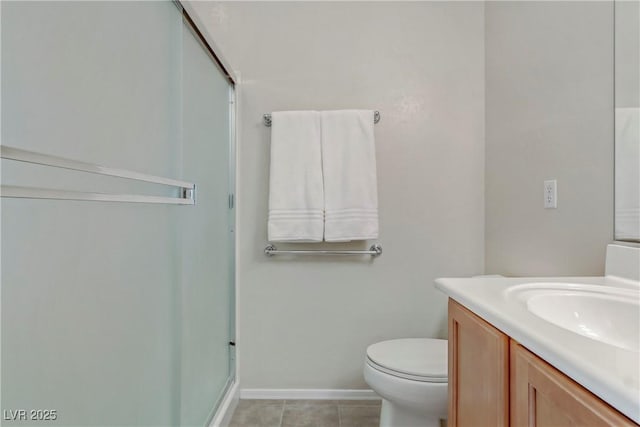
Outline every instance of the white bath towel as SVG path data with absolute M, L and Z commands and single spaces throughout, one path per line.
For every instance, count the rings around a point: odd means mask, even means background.
M 324 240 L 328 242 L 374 239 L 378 238 L 378 210 L 376 164 L 374 133 L 374 113 L 370 110 L 343 110 L 339 111 L 322 111 L 322 159 L 323 163 L 325 223 Z
M 323 237 L 324 204 L 322 171 L 320 114 L 315 111 L 286 111 L 272 113 L 269 204 L 268 241 L 322 241 Z

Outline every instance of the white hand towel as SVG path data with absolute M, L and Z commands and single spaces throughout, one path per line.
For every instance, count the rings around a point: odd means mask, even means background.
M 269 207 L 268 241 L 322 241 L 323 235 L 324 203 L 322 171 L 320 113 L 313 111 L 272 112 Z
M 322 152 L 325 204 L 325 219 L 324 240 L 329 242 L 374 239 L 378 238 L 378 210 L 376 164 L 374 133 L 374 112 L 369 110 L 322 111 Z

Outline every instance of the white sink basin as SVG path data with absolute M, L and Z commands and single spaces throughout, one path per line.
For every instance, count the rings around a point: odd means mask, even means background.
M 562 283 L 529 283 L 513 287 L 507 290 L 507 294 L 518 299 L 532 313 L 546 321 L 577 334 L 614 346 L 636 352 L 640 352 L 640 292 L 633 289 L 616 288 L 605 286 Z

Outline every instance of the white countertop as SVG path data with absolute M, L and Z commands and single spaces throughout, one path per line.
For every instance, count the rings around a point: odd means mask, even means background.
M 634 421 L 640 424 L 640 353 L 609 345 L 580 335 L 557 326 L 542 319 L 507 297 L 505 290 L 515 285 L 537 282 L 556 282 L 589 284 L 638 289 L 636 283 L 614 277 L 574 277 L 522 278 L 477 277 L 475 278 L 442 278 L 436 280 L 436 287 L 475 313 L 583 386 Z

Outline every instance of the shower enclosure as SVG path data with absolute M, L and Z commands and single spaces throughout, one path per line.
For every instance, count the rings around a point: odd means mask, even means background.
M 234 115 L 234 83 L 180 5 L 171 1 L 115 2 L 1 2 L 1 124 L 2 152 L 1 175 L 1 393 L 3 425 L 75 425 L 172 425 L 207 426 L 223 396 L 234 380 Z

